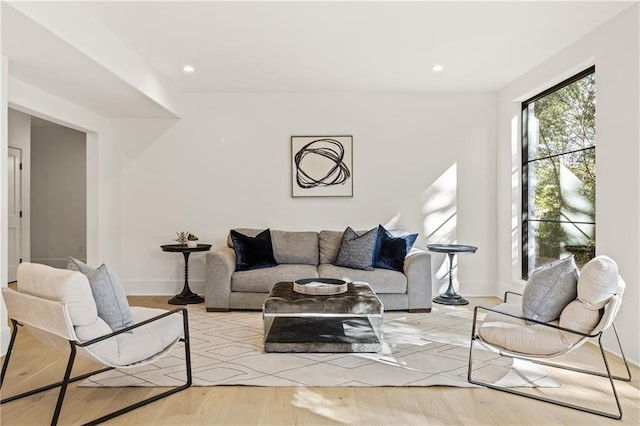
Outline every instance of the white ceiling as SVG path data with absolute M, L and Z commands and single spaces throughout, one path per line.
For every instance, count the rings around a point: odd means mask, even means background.
M 304 92 L 371 91 L 496 91 L 580 38 L 631 5 L 635 1 L 543 1 L 461 2 L 457 1 L 367 2 L 313 1 L 281 2 L 260 1 L 134 2 L 78 2 L 81 8 L 138 56 L 174 88 L 181 92 Z M 151 116 L 157 115 L 158 104 L 149 102 L 132 87 L 95 62 L 17 12 L 4 7 L 2 19 L 2 53 L 9 56 L 11 76 L 111 116 L 126 115 L 146 102 Z M 193 74 L 185 74 L 181 68 L 186 62 L 197 68 Z M 442 64 L 445 70 L 436 74 L 431 69 L 434 64 Z M 121 99 L 132 99 L 124 106 Z
M 10 76 L 95 112 L 110 117 L 155 117 L 170 116 L 162 107 L 150 101 L 138 91 L 134 89 L 106 69 L 28 18 L 10 7 L 2 7 L 2 54 L 9 58 L 9 72 Z

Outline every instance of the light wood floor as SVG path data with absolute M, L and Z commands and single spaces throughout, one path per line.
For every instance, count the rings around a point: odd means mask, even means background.
M 107 424 L 175 425 L 429 425 L 640 425 L 640 393 L 638 368 L 632 368 L 633 382 L 616 382 L 624 413 L 623 420 L 617 421 L 488 389 L 442 387 L 408 388 L 383 387 L 377 388 L 275 388 L 228 386 L 191 388 L 112 420 Z M 38 342 L 26 332 L 20 331 L 2 391 L 2 398 L 39 386 L 61 380 L 68 354 L 49 349 Z M 74 385 L 69 386 L 59 424 L 80 424 L 158 391 L 144 388 L 81 388 Z M 0 418 L 1 425 L 28 425 L 49 424 L 57 396 L 57 389 L 1 405 Z M 539 391 L 548 394 L 570 395 L 573 402 L 593 404 L 603 409 L 611 409 L 612 405 L 601 405 L 607 397 L 606 379 L 590 378 L 582 381 L 586 388 L 569 384 L 575 381 L 575 374 L 567 375 L 557 377 L 566 385 L 558 389 L 547 389 Z M 170 309 L 165 296 L 155 297 L 130 297 L 130 304 Z M 597 353 L 591 345 L 585 345 L 579 360 L 584 365 L 596 365 Z M 499 299 L 475 298 L 469 306 L 460 307 L 471 314 L 474 304 L 495 305 Z M 90 371 L 96 365 L 79 359 L 73 374 Z M 617 359 L 613 361 L 615 371 L 621 371 L 621 362 Z

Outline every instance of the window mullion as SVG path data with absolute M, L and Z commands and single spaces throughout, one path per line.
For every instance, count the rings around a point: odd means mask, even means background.
M 526 279 L 535 267 L 570 253 L 583 257 L 594 256 L 595 241 L 595 66 L 585 70 L 523 102 L 521 110 L 522 178 L 521 222 L 522 252 L 522 277 Z M 539 143 L 545 143 L 543 151 L 535 145 Z

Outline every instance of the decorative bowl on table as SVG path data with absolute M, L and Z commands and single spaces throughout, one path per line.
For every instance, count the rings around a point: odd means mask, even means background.
M 347 282 L 339 279 L 321 278 L 308 278 L 304 279 L 300 279 L 293 282 L 293 291 L 297 293 L 309 295 L 334 295 L 344 293 L 347 291 Z

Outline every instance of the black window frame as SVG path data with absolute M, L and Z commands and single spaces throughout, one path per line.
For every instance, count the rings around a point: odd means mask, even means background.
M 567 154 L 596 148 L 595 145 L 577 150 L 563 152 L 544 157 L 529 159 L 528 111 L 528 108 L 530 104 L 579 80 L 591 74 L 595 74 L 596 70 L 595 64 L 528 99 L 521 103 L 521 177 L 522 181 L 521 220 L 521 267 L 522 279 L 527 280 L 529 276 L 529 222 L 534 221 L 528 216 L 529 210 L 529 190 L 528 173 L 529 164 L 533 162 L 561 156 Z M 592 224 L 595 226 L 595 222 L 565 221 L 560 220 L 551 222 L 563 223 Z M 543 222 L 539 218 L 536 222 Z

